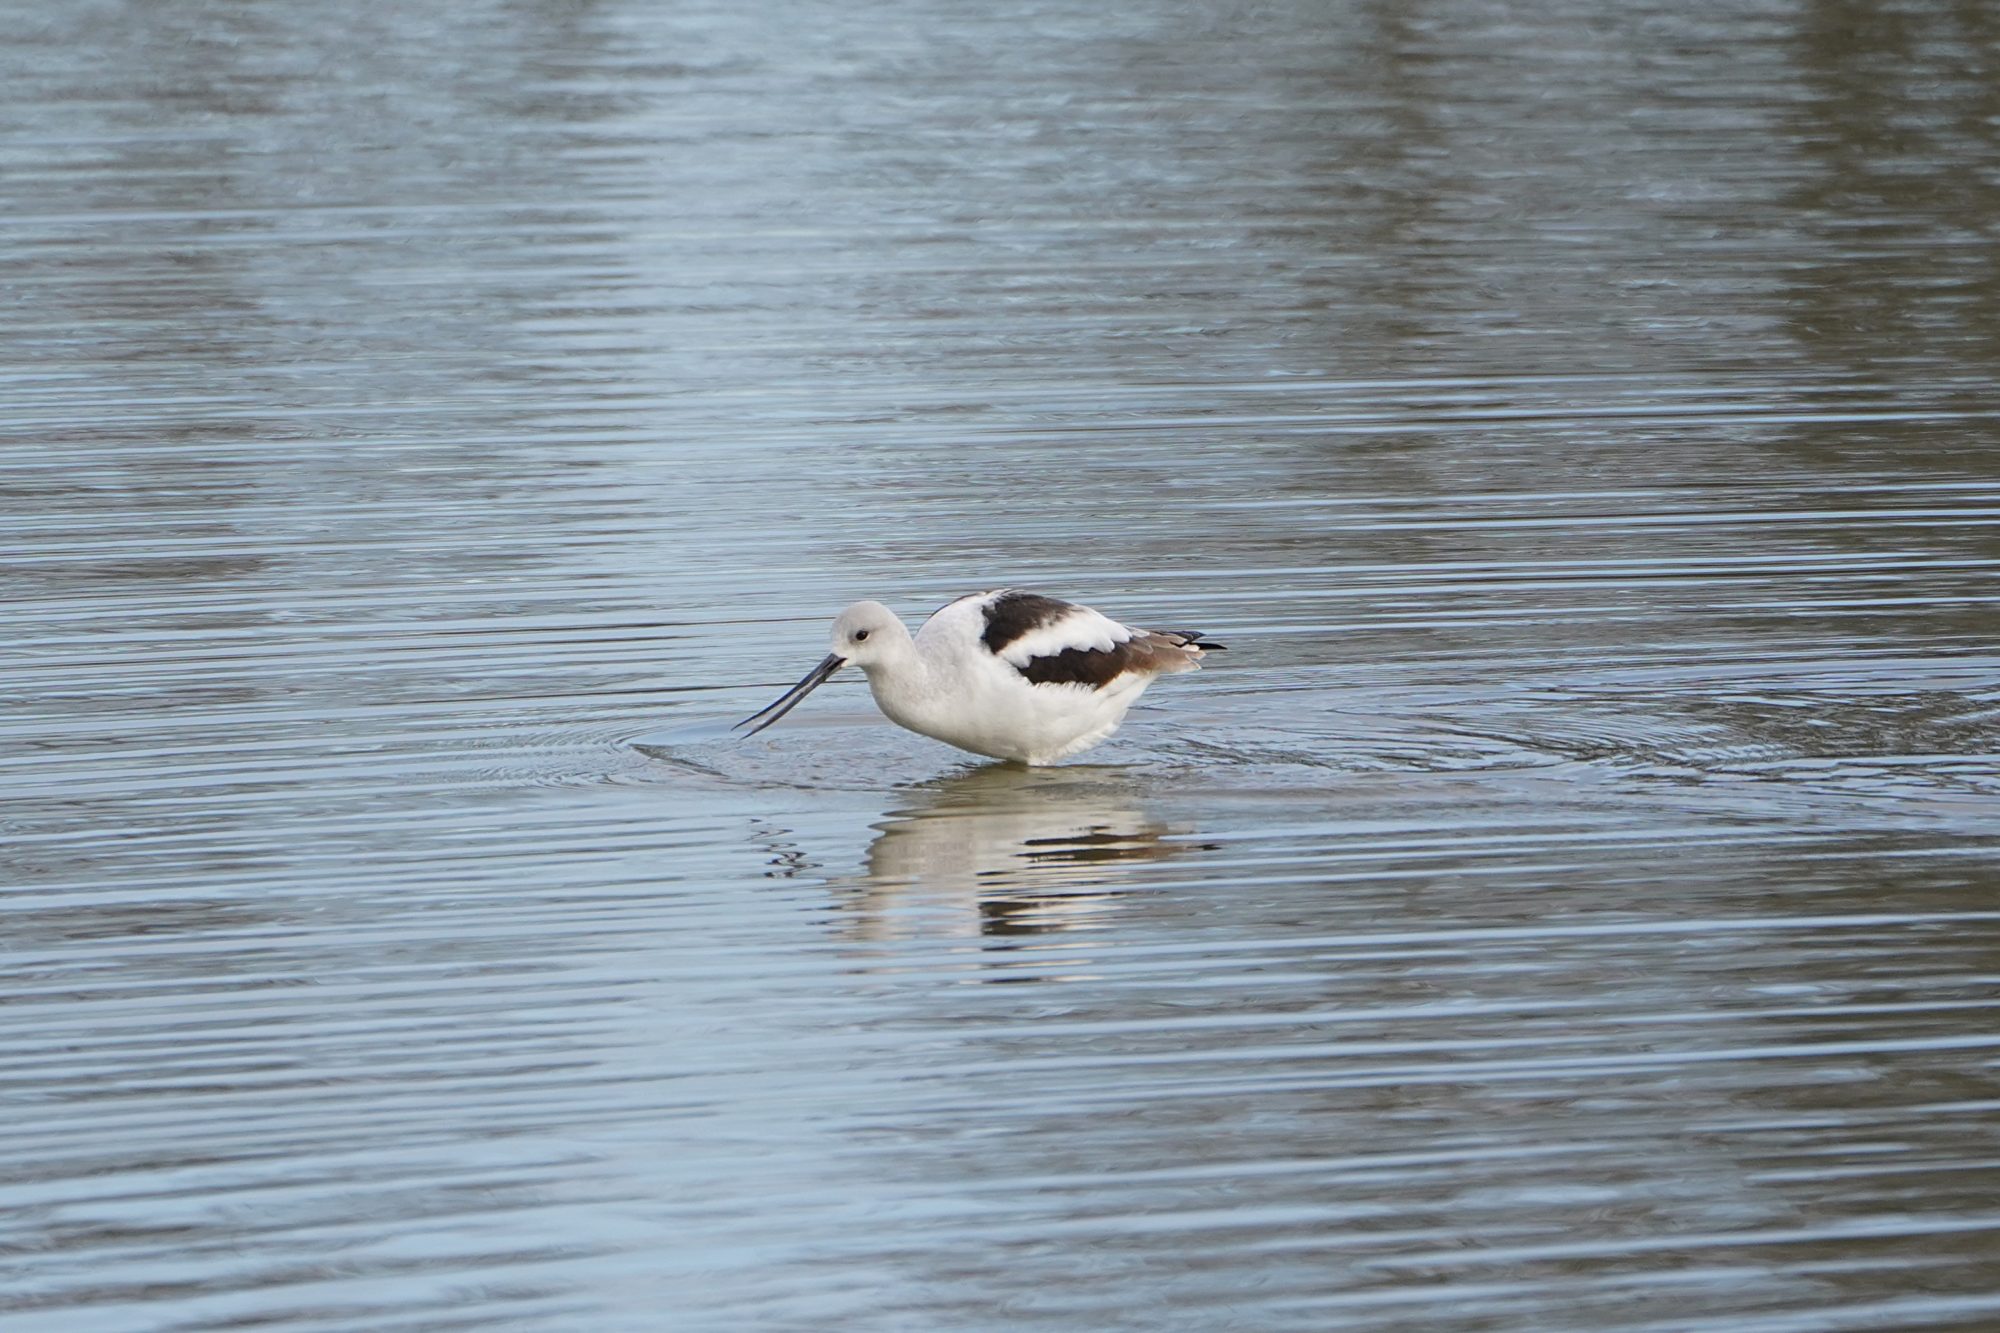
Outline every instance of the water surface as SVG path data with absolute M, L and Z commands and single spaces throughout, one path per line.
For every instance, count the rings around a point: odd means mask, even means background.
M 0 912 L 0 1312 L 19 1329 L 1251 1328 L 1781 1330 L 1991 1326 L 1999 1318 L 2000 502 L 1993 24 L 1977 6 L 1768 3 L 1213 7 L 569 3 L 149 4 L 3 7 L 15 37 L 0 53 L 0 578 Z M 962 592 L 1009 582 L 1076 598 L 1142 624 L 1197 625 L 1231 646 L 1200 674 L 1162 682 L 1109 745 L 1048 772 L 987 766 L 885 725 L 850 679 L 749 743 L 717 736 L 817 659 L 833 612 L 865 595 L 917 617 Z

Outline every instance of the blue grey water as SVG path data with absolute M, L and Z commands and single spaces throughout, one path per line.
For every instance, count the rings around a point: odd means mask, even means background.
M 4 2 L 0 117 L 0 1324 L 14 1330 L 1871 1329 L 2000 1325 L 2000 92 L 2000 10 L 1942 0 L 1175 5 L 473 0 Z M 839 606 L 872 595 L 909 615 L 1003 582 L 1084 600 L 1137 623 L 1203 628 L 1231 651 L 1154 688 L 1111 744 L 1052 771 L 989 766 L 886 725 L 850 679 L 749 743 L 720 734 L 818 659 Z

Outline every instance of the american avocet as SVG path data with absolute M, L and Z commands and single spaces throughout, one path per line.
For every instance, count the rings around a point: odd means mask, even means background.
M 932 615 L 913 639 L 903 622 L 880 602 L 862 601 L 846 607 L 833 625 L 830 654 L 779 699 L 736 725 L 752 734 L 776 722 L 845 664 L 863 669 L 878 706 L 891 720 L 910 730 L 981 755 L 1041 766 L 1079 752 L 1108 737 L 1154 676 L 1196 669 L 1205 651 L 1222 648 L 1189 631 L 1150 631 L 1126 627 L 1087 607 L 1011 588 L 961 596 Z

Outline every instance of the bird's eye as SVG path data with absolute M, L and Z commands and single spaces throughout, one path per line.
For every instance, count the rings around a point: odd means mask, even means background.
M 853 636 L 856 642 L 864 641 L 870 636 L 870 631 L 866 629 L 856 630 Z

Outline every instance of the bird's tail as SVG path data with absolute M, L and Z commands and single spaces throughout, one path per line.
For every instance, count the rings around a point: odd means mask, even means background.
M 1200 632 L 1166 630 L 1145 632 L 1145 641 L 1155 648 L 1153 661 L 1157 664 L 1154 669 L 1165 672 L 1177 672 L 1198 669 L 1201 659 L 1207 650 L 1221 650 L 1223 645 L 1203 642 Z

